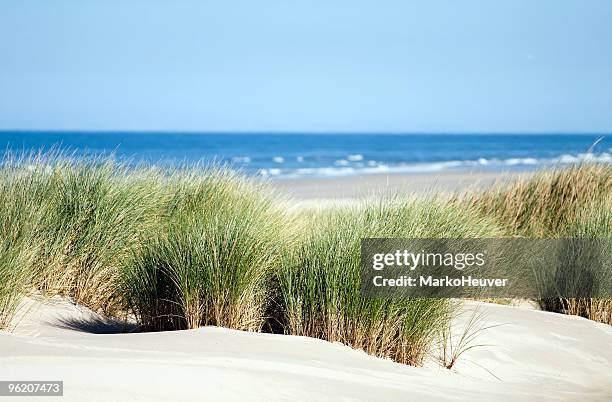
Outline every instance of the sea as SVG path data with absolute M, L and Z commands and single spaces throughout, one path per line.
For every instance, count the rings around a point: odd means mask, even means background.
M 524 171 L 561 166 L 585 161 L 612 163 L 612 136 L 597 134 L 397 134 L 373 133 L 364 134 L 304 133 L 191 133 L 155 132 L 50 132 L 0 131 L 0 141 L 2 156 L 43 152 L 60 152 L 71 158 L 89 158 L 110 157 L 129 164 L 147 164 L 159 166 L 219 165 L 226 166 L 252 176 L 280 179 L 321 178 L 372 174 L 419 173 L 454 171 Z

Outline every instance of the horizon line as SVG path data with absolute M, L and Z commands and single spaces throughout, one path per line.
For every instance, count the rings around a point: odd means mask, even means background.
M 129 130 L 113 129 L 109 130 L 87 129 L 82 130 L 74 129 L 0 129 L 0 134 L 13 133 L 22 133 L 26 134 L 47 133 L 86 134 L 169 134 L 202 135 L 305 135 L 612 135 L 612 131 L 609 132 L 605 131 L 344 131 L 346 130 L 338 131 L 331 130 L 327 131 L 277 130 L 237 130 L 233 131 L 229 130 Z

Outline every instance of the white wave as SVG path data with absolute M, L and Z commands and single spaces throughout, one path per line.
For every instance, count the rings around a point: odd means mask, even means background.
M 537 159 L 533 158 L 511 158 L 503 161 L 503 164 L 508 166 L 525 165 L 535 165 L 539 163 Z
M 273 161 L 280 164 L 283 163 L 284 163 L 285 159 L 281 156 L 276 156 L 272 158 Z
M 362 169 L 363 172 L 367 174 L 383 173 L 387 173 L 390 171 L 390 167 L 388 165 L 384 164 L 378 164 L 378 165 L 374 167 L 370 167 Z
M 282 177 L 292 178 L 309 177 L 329 177 L 348 176 L 357 174 L 412 173 L 422 173 L 440 171 L 448 167 L 456 166 L 456 162 L 452 161 L 443 163 L 394 166 L 387 165 L 382 163 L 375 166 L 364 167 L 357 169 L 353 167 L 333 167 L 311 168 L 301 168 L 286 174 Z
M 297 156 L 296 159 L 296 161 L 301 163 L 302 162 L 304 161 L 304 157 L 302 156 Z
M 426 173 L 437 172 L 452 169 L 463 165 L 462 161 L 447 161 L 445 162 L 428 163 L 408 164 L 403 164 L 396 166 L 380 165 L 372 169 L 364 169 L 365 171 L 373 173 L 387 172 L 390 173 Z
M 316 173 L 316 175 L 321 176 L 348 176 L 356 173 L 356 169 L 349 167 L 345 167 L 341 168 L 321 168 L 315 169 Z
M 334 168 L 336 167 L 324 167 L 320 168 L 301 168 L 297 169 L 292 172 L 282 175 L 282 177 L 287 178 L 319 177 L 328 177 L 349 176 L 354 175 L 358 173 L 354 168 L 348 167 Z
M 260 169 L 257 173 L 258 175 L 263 177 L 272 176 L 280 176 L 282 172 L 282 170 L 277 168 L 272 168 L 268 169 Z
M 552 160 L 553 163 L 567 164 L 574 163 L 584 162 L 603 163 L 612 163 L 612 153 L 604 152 L 599 154 L 589 153 L 580 153 L 576 155 L 564 154 L 559 157 Z
M 600 154 L 584 153 L 573 155 L 565 154 L 555 158 L 541 159 L 530 157 L 501 159 L 495 158 L 480 158 L 472 160 L 455 160 L 425 163 L 401 163 L 393 165 L 372 160 L 362 163 L 350 163 L 348 158 L 335 161 L 334 166 L 314 168 L 301 168 L 293 170 L 265 169 L 260 175 L 266 175 L 290 178 L 315 177 L 330 177 L 347 176 L 359 174 L 382 174 L 405 173 L 433 173 L 451 170 L 472 169 L 496 169 L 544 166 L 551 166 L 557 164 L 577 163 L 583 161 L 598 163 L 612 163 L 612 153 L 605 152 Z
M 578 158 L 572 155 L 566 154 L 565 154 L 554 160 L 558 163 L 575 163 L 579 161 Z
M 359 154 L 355 154 L 351 155 L 348 155 L 347 159 L 350 161 L 359 161 L 363 160 L 363 155 Z
M 237 157 L 232 157 L 231 160 L 232 163 L 249 163 L 251 162 L 251 158 L 247 156 L 235 156 Z

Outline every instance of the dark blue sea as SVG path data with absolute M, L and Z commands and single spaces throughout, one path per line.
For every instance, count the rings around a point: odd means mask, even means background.
M 145 163 L 164 166 L 200 164 L 217 164 L 226 165 L 250 175 L 280 178 L 328 177 L 381 173 L 420 173 L 465 170 L 514 171 L 535 169 L 589 160 L 604 163 L 612 163 L 612 136 L 581 134 L 338 134 L 284 134 L 192 133 L 10 132 L 0 132 L 0 142 L 4 154 L 53 150 L 60 150 L 76 158 L 111 155 L 117 159 L 133 163 Z

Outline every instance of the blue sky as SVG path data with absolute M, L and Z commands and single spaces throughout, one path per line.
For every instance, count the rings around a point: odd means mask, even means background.
M 612 132 L 612 1 L 513 0 L 433 1 L 201 1 L 56 1 L 0 0 L 0 129 L 242 131 L 489 132 Z

